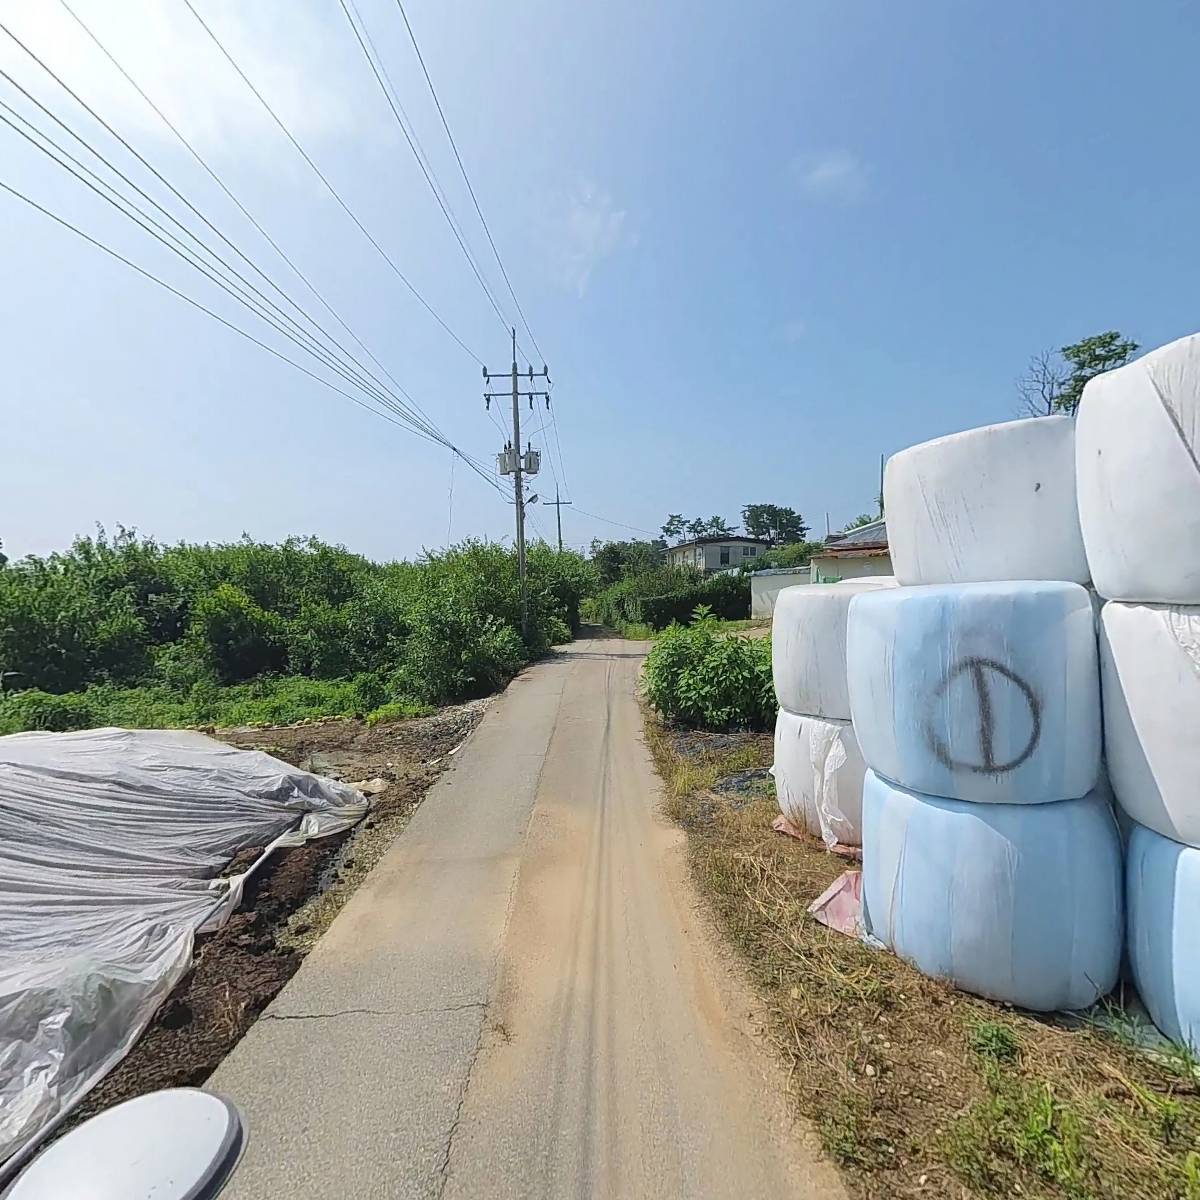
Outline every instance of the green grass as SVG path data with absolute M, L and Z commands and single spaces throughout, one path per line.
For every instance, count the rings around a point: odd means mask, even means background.
M 366 715 L 366 724 L 371 727 L 381 723 L 430 715 L 435 709 L 430 705 L 408 698 L 405 698 L 382 705 Z
M 972 1049 L 982 1057 L 997 1063 L 1012 1063 L 1018 1059 L 1020 1049 L 1016 1034 L 1008 1025 L 994 1021 L 981 1019 L 975 1022 L 969 1032 L 969 1043 Z
M 370 715 L 375 721 L 427 714 L 433 708 L 407 697 L 389 697 L 387 685 L 377 676 L 363 674 L 352 679 L 319 680 L 301 676 L 264 677 L 247 683 L 224 686 L 208 683 L 177 690 L 162 685 L 125 688 L 102 684 L 77 693 L 54 695 L 30 691 L 0 698 L 0 734 L 28 729 L 67 730 L 111 725 L 129 728 L 172 728 L 202 726 L 285 725 L 307 720 Z

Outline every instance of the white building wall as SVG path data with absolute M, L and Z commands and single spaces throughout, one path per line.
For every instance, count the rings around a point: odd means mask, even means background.
M 751 575 L 751 617 L 757 619 L 771 617 L 779 593 L 786 587 L 809 584 L 809 567 L 802 567 L 783 572 L 759 572 Z

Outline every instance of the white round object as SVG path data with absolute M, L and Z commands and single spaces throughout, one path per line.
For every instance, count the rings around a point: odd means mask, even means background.
M 151 1093 L 125 1102 L 96 1115 L 49 1146 L 19 1176 L 4 1195 L 4 1200 L 64 1200 L 68 1197 L 86 1197 L 90 1200 L 209 1200 L 219 1194 L 238 1163 L 244 1140 L 242 1120 L 236 1108 L 225 1099 L 197 1089 L 181 1088 Z
M 861 844 L 861 804 L 863 779 L 866 770 L 851 723 L 797 715 L 782 708 L 777 717 L 775 736 L 775 756 L 773 772 L 780 809 L 792 824 L 822 838 L 828 846 L 840 845 L 857 846 Z
M 903 585 L 1030 579 L 1087 582 L 1089 575 L 1079 522 L 1075 488 L 1074 422 L 1066 416 L 1021 420 L 973 429 L 917 445 L 891 456 L 886 465 L 884 487 L 890 554 L 896 578 Z
M 1077 475 L 1079 514 L 1092 578 L 1099 593 L 1107 599 L 1187 604 L 1200 602 L 1200 335 L 1192 335 L 1160 348 L 1130 364 L 1092 379 L 1085 387 L 1077 420 Z
M 853 723 L 866 763 L 876 772 L 905 787 L 933 795 L 985 803 L 1038 804 L 1083 796 L 1096 785 L 1100 767 L 1101 729 L 1096 642 L 1091 604 L 1085 588 L 1073 583 L 1023 581 L 900 588 L 862 593 L 852 599 L 847 622 L 847 671 Z
M 1167 1036 L 1181 1045 L 1200 1045 L 1200 941 L 1196 935 L 1196 915 L 1200 910 L 1200 849 L 1182 845 L 1135 824 L 1128 840 L 1126 871 L 1128 957 L 1138 991 L 1156 1026 Z
M 1113 790 L 1120 805 L 1136 822 L 1178 842 L 1200 847 L 1200 741 L 1195 734 L 1200 715 L 1200 606 L 1147 605 L 1111 602 L 1102 608 L 1100 647 L 1107 763 Z
M 1124 930 L 1121 845 L 1111 808 L 1102 793 L 1046 805 L 983 805 L 926 796 L 896 786 L 867 771 L 863 796 L 863 912 L 867 930 L 924 973 L 984 996 L 1039 1011 L 1087 1008 L 1110 990 L 1117 980 Z
M 810 584 L 785 588 L 779 593 L 772 617 L 772 665 L 776 695 L 781 706 L 795 713 L 849 721 L 850 711 L 845 662 L 846 618 L 851 599 L 859 592 L 896 587 L 893 577 L 875 577 L 832 584 Z

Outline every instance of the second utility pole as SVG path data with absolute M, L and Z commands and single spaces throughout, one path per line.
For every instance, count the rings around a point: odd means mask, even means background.
M 558 484 L 556 483 L 555 501 L 545 501 L 545 506 L 556 506 L 558 551 L 561 553 L 563 549 L 561 517 L 561 507 L 565 505 L 571 505 L 572 501 L 561 501 Z

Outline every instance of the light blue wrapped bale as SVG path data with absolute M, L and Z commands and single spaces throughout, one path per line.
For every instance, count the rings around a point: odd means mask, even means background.
M 1171 1039 L 1200 1049 L 1200 850 L 1173 841 L 1135 823 L 1128 838 L 1126 871 L 1127 889 L 1127 932 L 1130 965 L 1140 994 L 1156 1026 Z
M 867 929 L 924 973 L 983 996 L 1037 1011 L 1068 1010 L 1088 1007 L 1113 988 L 1117 978 L 1123 938 L 1122 864 L 1120 840 L 1110 806 L 1101 793 L 1048 805 L 982 805 L 926 796 L 896 786 L 867 771 L 863 797 L 863 907 Z
M 853 723 L 866 763 L 879 774 L 915 791 L 962 800 L 1010 804 L 1042 803 L 1082 797 L 1096 785 L 1100 766 L 1101 730 L 1096 640 L 1091 602 L 1085 588 L 1073 583 L 1021 581 L 899 588 L 856 595 L 849 606 L 847 633 L 847 671 Z

